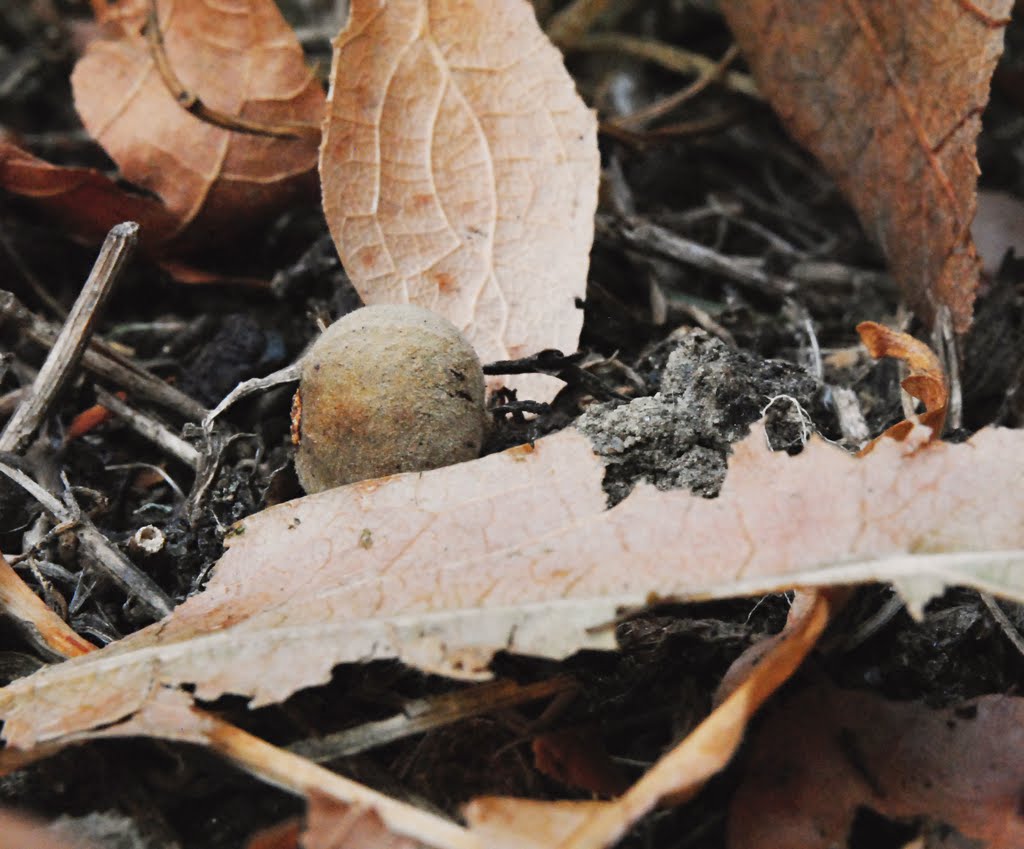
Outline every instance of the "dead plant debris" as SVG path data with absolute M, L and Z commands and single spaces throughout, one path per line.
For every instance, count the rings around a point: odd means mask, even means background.
M 1014 732 L 1024 661 L 1020 481 L 1024 472 L 1024 272 L 1012 219 L 1024 194 L 1024 122 L 1020 121 L 1024 31 L 1005 0 L 790 2 L 634 4 L 617 0 L 356 0 L 346 21 L 333 0 L 49 0 L 0 8 L 0 738 L 0 843 L 60 848 L 70 835 L 99 847 L 618 847 L 1017 846 L 1020 742 Z M 414 303 L 447 317 L 470 339 L 487 377 L 486 425 L 464 462 L 302 494 L 295 470 L 291 398 L 315 338 L 362 304 Z M 461 366 L 428 383 L 386 333 L 369 357 L 397 364 L 409 390 L 317 425 L 340 435 L 356 423 L 374 438 L 385 407 L 406 417 L 389 439 L 417 441 L 427 408 L 463 403 Z M 119 263 L 97 245 L 135 233 L 140 253 Z

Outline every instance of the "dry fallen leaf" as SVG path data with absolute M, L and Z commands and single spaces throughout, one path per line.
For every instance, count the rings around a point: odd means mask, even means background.
M 414 303 L 445 315 L 469 337 L 484 362 L 525 356 L 547 348 L 575 351 L 583 319 L 575 300 L 584 298 L 599 174 L 595 119 L 579 98 L 559 54 L 538 28 L 531 5 L 523 0 L 387 0 L 353 0 L 348 25 L 335 42 L 329 102 L 320 160 L 325 213 L 345 268 L 366 303 Z M 536 374 L 512 382 L 538 401 L 551 398 L 560 381 Z
M 452 821 L 380 793 L 285 750 L 276 747 L 194 706 L 190 695 L 181 690 L 157 687 L 140 710 L 122 722 L 69 736 L 62 744 L 80 743 L 87 740 L 142 737 L 203 746 L 269 782 L 303 796 L 316 792 L 362 809 L 371 809 L 395 835 L 413 836 L 429 845 L 449 849 L 483 849 L 478 840 Z M 10 749 L 0 750 L 0 772 L 7 772 L 32 762 L 33 758 Z M 46 756 L 57 750 L 58 746 L 44 747 Z
M 938 357 L 926 344 L 910 335 L 874 322 L 866 321 L 856 325 L 862 342 L 872 357 L 877 359 L 887 357 L 899 359 L 906 363 L 910 373 L 901 383 L 902 388 L 910 395 L 924 403 L 925 412 L 917 417 L 918 421 L 931 429 L 931 439 L 937 439 L 941 436 L 947 413 L 949 398 L 949 391 L 944 371 Z M 889 438 L 899 440 L 905 439 L 913 430 L 914 422 L 905 420 L 892 426 L 861 449 L 861 455 L 869 453 L 881 439 Z
M 137 221 L 140 225 L 140 239 L 144 245 L 151 247 L 167 239 L 176 227 L 175 217 L 156 199 L 128 192 L 103 173 L 94 169 L 56 166 L 42 160 L 8 142 L 0 141 L 0 189 L 32 200 L 67 227 L 71 233 L 85 240 L 100 242 L 114 225 L 126 221 Z
M 755 736 L 741 786 L 729 814 L 728 845 L 737 849 L 822 849 L 845 845 L 857 808 L 864 806 L 890 818 L 906 819 L 927 816 L 946 823 L 990 849 L 1017 849 L 1024 844 L 1024 823 L 1020 815 L 1020 789 L 1024 783 L 1024 700 L 1000 695 L 987 696 L 936 711 L 918 703 L 889 702 L 872 693 L 842 690 L 823 683 L 794 696 L 770 715 Z
M 91 43 L 71 75 L 76 107 L 88 132 L 106 149 L 127 180 L 156 194 L 174 218 L 177 246 L 215 245 L 315 193 L 316 150 L 324 100 L 322 89 L 305 62 L 301 47 L 273 0 L 163 0 L 158 5 L 167 58 L 183 85 L 210 107 L 230 116 L 271 124 L 292 123 L 309 127 L 296 138 L 276 138 L 230 131 L 200 120 L 175 101 L 156 68 L 149 45 L 142 34 L 145 5 L 130 0 L 105 15 L 105 37 Z
M 245 845 L 245 849 L 301 849 L 298 842 L 302 826 L 301 820 L 295 817 L 261 829 L 249 836 L 248 840 Z
M 871 0 L 723 0 L 721 7 L 755 75 L 758 84 L 795 138 L 819 158 L 858 212 L 867 234 L 881 245 L 909 304 L 929 322 L 940 306 L 949 306 L 956 331 L 964 332 L 970 324 L 980 268 L 969 233 L 976 202 L 977 163 L 974 150 L 993 70 L 1003 48 L 1003 28 L 1014 0 L 925 0 L 915 3 L 884 3 Z
M 371 808 L 347 805 L 314 789 L 308 794 L 307 825 L 300 839 L 301 849 L 418 849 L 423 845 L 408 837 L 397 835 L 390 831 L 377 813 Z
M 761 426 L 736 447 L 722 494 L 713 501 L 643 485 L 611 510 L 604 510 L 600 463 L 581 434 L 570 429 L 526 447 L 447 468 L 350 485 L 274 507 L 243 521 L 205 591 L 189 600 L 163 621 L 104 649 L 23 678 L 0 690 L 0 709 L 6 740 L 22 749 L 133 715 L 162 686 L 194 685 L 196 698 L 213 699 L 227 692 L 251 696 L 254 705 L 279 702 L 301 687 L 327 682 L 334 664 L 390 656 L 456 677 L 484 677 L 490 656 L 498 649 L 560 658 L 583 647 L 614 649 L 613 621 L 622 607 L 642 606 L 656 596 L 716 597 L 759 593 L 793 586 L 880 580 L 913 589 L 915 604 L 951 582 L 1023 599 L 1019 567 L 1024 558 L 1024 529 L 1019 521 L 1024 432 L 995 429 L 983 431 L 964 444 L 923 443 L 925 432 L 900 443 L 887 440 L 861 460 L 815 438 L 796 458 L 768 452 Z
M 714 774 L 724 768 L 740 745 L 747 723 L 769 696 L 791 676 L 816 643 L 829 619 L 830 604 L 824 593 L 806 595 L 794 607 L 783 631 L 767 640 L 771 648 L 761 654 L 759 663 L 746 666 L 745 678 L 692 733 L 660 759 L 628 792 L 613 802 L 592 804 L 562 802 L 544 803 L 508 798 L 480 798 L 467 805 L 465 814 L 473 829 L 490 849 L 601 849 L 615 843 L 639 818 L 659 804 L 669 802 L 677 804 L 692 798 Z
M 622 766 L 612 760 L 604 744 L 604 740 L 596 728 L 570 728 L 546 733 L 534 737 L 531 746 L 536 770 L 570 788 L 584 790 L 598 797 L 607 798 L 619 795 L 630 785 Z

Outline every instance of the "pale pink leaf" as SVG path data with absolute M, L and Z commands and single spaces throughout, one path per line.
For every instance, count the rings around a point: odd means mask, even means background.
M 584 647 L 614 647 L 612 623 L 622 606 L 642 606 L 655 597 L 711 597 L 760 593 L 800 585 L 898 579 L 905 585 L 923 581 L 929 593 L 948 583 L 966 584 L 1024 599 L 1020 576 L 1024 545 L 1019 482 L 1024 466 L 1024 436 L 1021 431 L 986 430 L 964 444 L 887 441 L 862 460 L 814 438 L 797 458 L 769 452 L 759 426 L 735 450 L 724 488 L 716 500 L 642 486 L 614 508 L 605 511 L 600 464 L 583 436 L 571 429 L 527 447 L 435 471 L 364 482 L 280 505 L 244 521 L 205 592 L 186 602 L 164 621 L 92 654 L 49 668 L 0 689 L 0 714 L 8 742 L 24 748 L 129 716 L 160 686 L 194 685 L 197 698 L 211 699 L 228 692 L 251 696 L 255 705 L 281 701 L 297 689 L 325 682 L 335 664 L 390 656 L 453 676 L 480 677 L 497 649 L 560 657 Z

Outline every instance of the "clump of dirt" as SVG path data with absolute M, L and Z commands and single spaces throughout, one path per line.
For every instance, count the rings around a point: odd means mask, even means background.
M 687 488 L 699 496 L 716 497 L 725 479 L 731 444 L 747 435 L 750 424 L 765 416 L 770 445 L 777 450 L 800 451 L 816 422 L 820 428 L 831 427 L 834 416 L 824 403 L 824 385 L 792 362 L 764 359 L 749 352 L 732 349 L 720 340 L 697 328 L 678 335 L 678 345 L 669 353 L 656 395 L 637 398 L 626 404 L 607 403 L 591 405 L 576 422 L 606 464 L 604 487 L 612 505 L 626 498 L 638 481 L 647 481 L 660 489 Z

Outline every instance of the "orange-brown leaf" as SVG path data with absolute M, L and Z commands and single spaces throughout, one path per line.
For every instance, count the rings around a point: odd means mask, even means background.
M 182 249 L 219 243 L 315 193 L 316 134 L 286 139 L 234 132 L 202 121 L 177 104 L 155 67 L 150 48 L 141 32 L 144 5 L 131 0 L 107 15 L 106 36 L 90 44 L 72 74 L 75 103 L 84 124 L 118 165 L 125 179 L 158 195 L 175 220 L 175 234 Z M 186 88 L 209 107 L 227 115 L 271 124 L 294 123 L 316 126 L 321 118 L 324 100 L 321 88 L 305 62 L 300 44 L 272 0 L 161 0 L 158 6 L 168 61 Z
M 871 693 L 841 690 L 830 685 L 818 685 L 788 700 L 757 732 L 743 782 L 729 814 L 728 845 L 737 849 L 819 849 L 847 845 L 848 834 L 858 808 L 869 808 L 886 817 L 902 819 L 928 817 L 950 825 L 990 849 L 1017 849 L 1024 844 L 1024 823 L 1020 815 L 1020 789 L 1024 784 L 1024 700 L 1000 695 L 986 696 L 961 705 L 935 710 L 918 703 L 894 703 Z
M 293 818 L 259 830 L 250 837 L 244 849 L 300 849 L 299 839 L 302 828 L 302 824 L 300 818 Z
M 574 728 L 540 735 L 534 738 L 531 746 L 537 770 L 569 787 L 585 790 L 598 796 L 609 797 L 617 796 L 629 786 L 621 767 L 611 759 L 600 736 L 595 729 L 578 730 Z
M 1008 16 L 1013 0 L 892 2 L 868 0 L 722 0 L 722 8 L 763 91 L 796 139 L 821 160 L 858 212 L 865 230 L 885 250 L 894 276 L 912 307 L 929 322 L 941 305 L 949 306 L 956 329 L 964 332 L 970 323 L 980 269 L 969 230 L 974 215 L 977 172 L 975 144 L 993 70 L 1003 48 L 1003 32 L 998 20 Z
M 857 329 L 863 343 L 873 358 L 889 357 L 903 360 L 911 372 L 900 384 L 909 395 L 922 401 L 925 407 L 925 413 L 918 417 L 919 421 L 930 428 L 932 440 L 941 437 L 948 406 L 949 392 L 944 371 L 938 358 L 928 345 L 904 332 L 897 331 L 875 322 L 866 321 L 858 324 Z M 881 436 L 903 441 L 914 427 L 908 420 L 889 427 Z M 861 450 L 861 454 L 867 454 L 878 441 L 874 440 Z
M 101 241 L 113 225 L 126 221 L 135 221 L 141 225 L 140 238 L 145 245 L 152 246 L 166 240 L 176 227 L 175 217 L 158 200 L 126 191 L 104 174 L 94 169 L 56 166 L 36 157 L 8 142 L 0 141 L 0 189 L 32 200 L 67 227 L 73 234 L 87 241 Z
M 331 91 L 320 162 L 325 213 L 345 268 L 366 303 L 414 303 L 443 314 L 467 334 L 484 361 L 522 357 L 546 348 L 575 351 L 583 319 L 575 299 L 584 297 L 599 173 L 595 118 L 578 97 L 559 54 L 538 28 L 531 5 L 523 0 L 353 0 L 348 25 L 335 42 Z M 541 401 L 554 393 L 556 379 L 529 375 L 516 384 Z

